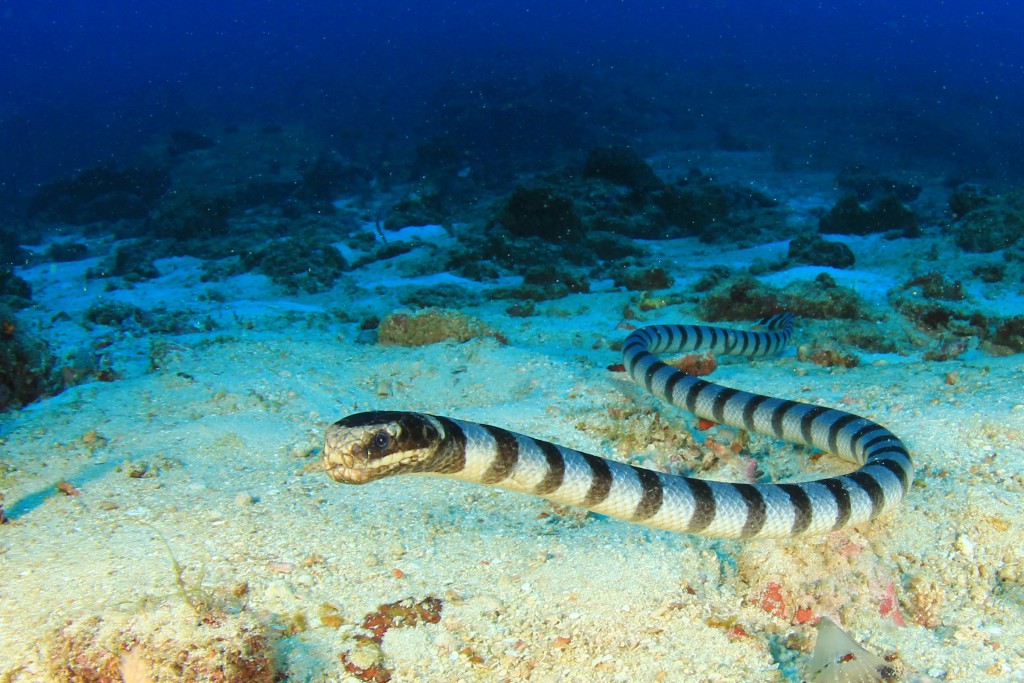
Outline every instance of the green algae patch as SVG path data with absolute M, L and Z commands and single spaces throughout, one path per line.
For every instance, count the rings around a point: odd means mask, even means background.
M 503 342 L 503 338 L 494 330 L 478 319 L 454 310 L 439 308 L 432 308 L 414 313 L 396 312 L 384 317 L 378 328 L 378 342 L 383 345 L 394 346 L 424 346 L 445 341 L 463 342 L 479 337 L 492 336 Z

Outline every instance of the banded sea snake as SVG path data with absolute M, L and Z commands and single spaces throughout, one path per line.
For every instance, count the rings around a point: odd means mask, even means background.
M 717 353 L 755 357 L 775 353 L 787 344 L 793 329 L 793 314 L 782 313 L 762 321 L 768 331 L 757 332 L 698 325 L 656 325 L 636 329 L 625 340 L 622 353 L 626 370 L 637 384 L 661 399 L 708 420 L 824 450 L 859 466 L 853 473 L 798 483 L 766 484 L 725 483 L 657 472 L 596 456 L 488 425 L 414 412 L 378 411 L 353 414 L 333 424 L 326 433 L 322 464 L 333 480 L 358 485 L 397 474 L 424 474 L 460 479 L 527 493 L 652 527 L 717 537 L 742 538 L 777 538 L 823 533 L 865 522 L 894 509 L 908 491 L 914 475 L 908 450 L 894 434 L 871 420 L 843 411 L 729 388 L 683 373 L 660 360 L 655 354 L 708 350 Z

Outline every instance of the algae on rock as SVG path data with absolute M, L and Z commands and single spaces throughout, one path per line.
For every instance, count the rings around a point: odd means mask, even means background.
M 451 309 L 431 308 L 415 313 L 396 312 L 384 317 L 378 328 L 378 342 L 383 345 L 398 346 L 423 346 L 449 340 L 460 342 L 483 336 L 491 336 L 502 339 L 496 332 L 480 320 Z

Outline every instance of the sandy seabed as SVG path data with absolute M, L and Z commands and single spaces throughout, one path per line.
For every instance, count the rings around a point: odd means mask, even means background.
M 699 431 L 692 417 L 643 393 L 609 368 L 628 324 L 697 321 L 693 308 L 672 305 L 623 320 L 639 295 L 594 282 L 591 292 L 540 304 L 533 317 L 509 317 L 506 302 L 485 300 L 459 307 L 501 334 L 413 348 L 361 343 L 357 323 L 341 322 L 336 310 L 381 315 L 395 309 L 401 288 L 431 286 L 402 270 L 415 251 L 346 276 L 328 293 L 285 298 L 263 277 L 247 275 L 214 284 L 201 283 L 198 262 L 185 258 L 158 262 L 162 278 L 109 294 L 83 275 L 89 262 L 37 266 L 19 273 L 33 284 L 37 305 L 26 313 L 37 330 L 68 348 L 106 336 L 118 381 L 85 383 L 0 418 L 4 505 L 11 521 L 0 529 L 0 681 L 61 680 L 60 666 L 105 668 L 112 680 L 216 680 L 217 671 L 299 681 L 365 680 L 389 670 L 392 681 L 800 681 L 814 643 L 813 621 L 828 615 L 876 653 L 945 681 L 1006 681 L 1024 678 L 1024 376 L 1020 356 L 997 357 L 976 349 L 948 361 L 924 361 L 918 348 L 902 354 L 860 354 L 860 365 L 846 370 L 799 361 L 793 349 L 776 358 L 722 363 L 710 378 L 726 385 L 855 411 L 888 427 L 909 445 L 919 472 L 908 500 L 895 514 L 864 527 L 816 538 L 747 543 L 661 532 L 556 506 L 544 500 L 442 479 L 404 477 L 355 488 L 331 482 L 318 464 L 327 425 L 357 409 L 416 410 L 487 422 L 605 456 L 650 464 L 685 431 L 705 450 L 736 437 L 727 427 Z M 858 256 L 857 270 L 829 272 L 886 314 L 885 297 L 930 239 L 953 254 L 939 238 L 885 242 L 870 237 L 845 239 Z M 104 296 L 195 314 L 197 332 L 160 338 L 76 324 L 88 303 Z M 785 254 L 785 243 L 730 250 L 674 239 L 651 244 L 682 289 L 717 262 L 740 265 Z M 804 479 L 845 470 L 842 462 L 756 435 L 748 445 L 762 471 L 778 479 Z M 701 476 L 740 480 L 744 462 L 723 458 Z M 800 320 L 795 344 L 843 323 Z M 776 284 L 815 277 L 821 268 L 796 268 L 765 278 Z M 977 291 L 978 306 L 997 311 L 1021 303 Z M 972 278 L 953 257 L 943 262 L 951 277 Z

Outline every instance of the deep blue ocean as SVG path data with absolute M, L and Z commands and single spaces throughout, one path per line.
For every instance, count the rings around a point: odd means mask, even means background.
M 626 2 L 607 0 L 548 2 L 449 1 L 445 2 L 338 2 L 79 0 L 16 2 L 0 2 L 0 194 L 7 211 L 30 196 L 36 185 L 102 162 L 119 162 L 178 128 L 212 131 L 234 124 L 302 125 L 324 136 L 342 153 L 378 170 L 430 136 L 441 134 L 497 165 L 511 154 L 510 167 L 528 166 L 547 154 L 578 151 L 597 144 L 626 141 L 647 152 L 667 136 L 696 144 L 771 149 L 787 163 L 832 166 L 859 155 L 879 164 L 938 165 L 952 173 L 998 180 L 1024 173 L 1024 48 L 1018 32 L 1024 24 L 1024 4 L 1013 2 L 925 1 L 797 2 Z

